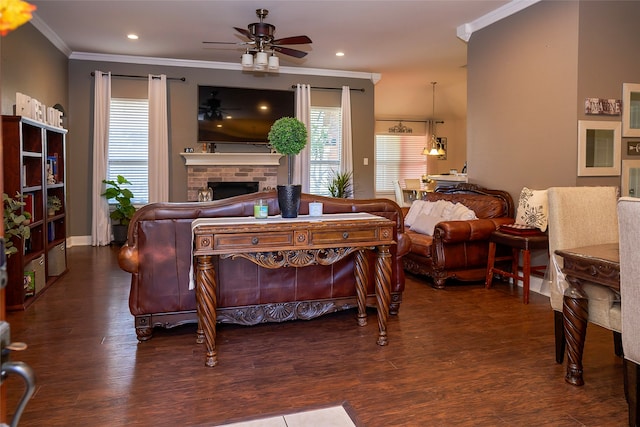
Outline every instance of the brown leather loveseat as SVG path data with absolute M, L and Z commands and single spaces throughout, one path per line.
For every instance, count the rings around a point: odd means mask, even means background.
M 475 281 L 484 280 L 488 261 L 488 241 L 490 234 L 501 225 L 514 222 L 514 205 L 510 194 L 504 191 L 487 189 L 476 185 L 463 183 L 452 187 L 442 187 L 431 193 L 426 193 L 422 199 L 429 201 L 445 200 L 454 203 L 461 203 L 475 212 L 477 219 L 467 220 L 443 221 L 436 224 L 432 236 L 415 232 L 407 228 L 406 233 L 411 240 L 411 251 L 403 257 L 405 271 L 412 273 L 431 277 L 435 288 L 444 288 L 447 279 L 452 278 L 463 281 Z M 408 208 L 403 208 L 406 216 Z
M 137 211 L 129 226 L 127 242 L 119 252 L 119 264 L 122 269 L 132 274 L 129 302 L 130 311 L 134 315 L 137 338 L 142 341 L 152 338 L 153 327 L 160 326 L 170 328 L 181 324 L 197 322 L 195 292 L 189 289 L 189 271 L 192 260 L 191 224 L 193 219 L 208 217 L 253 216 L 254 202 L 260 198 L 267 203 L 269 216 L 279 214 L 276 191 L 249 194 L 211 202 L 195 203 L 157 203 L 146 205 Z M 217 322 L 251 325 L 266 322 L 277 322 L 294 319 L 309 319 L 331 312 L 356 307 L 356 292 L 352 256 L 328 266 L 317 265 L 301 268 L 264 269 L 245 259 L 221 259 L 214 257 L 217 284 Z M 397 314 L 404 289 L 404 272 L 402 266 L 402 256 L 409 251 L 410 242 L 404 233 L 404 223 L 401 209 L 395 202 L 384 199 L 366 200 L 336 199 L 302 194 L 300 214 L 308 214 L 308 203 L 315 201 L 323 202 L 323 213 L 365 212 L 388 218 L 395 222 L 394 239 L 398 244 L 391 247 L 392 263 L 390 314 Z M 375 306 L 374 279 L 372 273 L 368 280 L 367 305 Z M 312 307 L 302 312 L 296 310 L 296 302 L 312 302 L 304 307 Z M 370 265 L 374 265 L 374 254 L 370 253 Z

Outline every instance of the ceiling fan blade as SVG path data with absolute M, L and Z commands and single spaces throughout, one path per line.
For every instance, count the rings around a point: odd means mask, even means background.
M 298 58 L 302 58 L 307 55 L 307 52 L 302 51 L 285 47 L 275 46 L 271 46 L 273 50 L 274 50 L 283 54 L 291 56 Z
M 303 44 L 307 44 L 312 43 L 312 41 L 309 37 L 305 35 L 300 35 L 302 36 L 284 37 L 286 38 L 277 39 L 272 41 L 271 44 L 278 45 L 284 45 Z
M 253 36 L 248 30 L 242 28 L 234 27 L 233 27 L 235 30 L 239 32 L 246 37 L 253 40 L 254 37 Z

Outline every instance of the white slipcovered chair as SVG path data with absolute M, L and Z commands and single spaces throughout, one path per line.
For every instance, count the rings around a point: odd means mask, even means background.
M 618 203 L 620 266 L 621 317 L 622 327 L 622 341 L 624 356 L 624 375 L 625 393 L 629 406 L 629 426 L 638 426 L 638 403 L 640 368 L 640 245 L 640 199 L 624 197 L 620 199 Z
M 400 207 L 410 207 L 411 203 L 405 200 L 403 191 L 398 180 L 394 180 L 393 183 L 396 202 Z
M 561 271 L 563 264 L 563 259 L 554 253 L 559 249 L 568 249 L 600 244 L 618 242 L 617 200 L 617 187 L 553 187 L 548 189 L 549 217 L 548 225 L 550 262 L 549 267 L 550 302 L 554 312 L 555 334 L 555 355 L 557 364 L 563 362 L 565 347 L 565 337 L 563 323 L 563 295 L 568 285 Z M 617 293 L 606 287 L 590 283 L 583 283 L 583 289 L 588 297 L 588 321 L 613 331 L 615 351 L 618 356 L 622 353 L 621 339 L 620 298 Z

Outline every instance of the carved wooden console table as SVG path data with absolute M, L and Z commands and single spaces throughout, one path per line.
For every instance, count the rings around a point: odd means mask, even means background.
M 563 258 L 563 271 L 570 287 L 564 292 L 563 312 L 564 326 L 567 349 L 567 369 L 565 378 L 566 382 L 575 385 L 584 385 L 582 359 L 588 319 L 588 297 L 582 288 L 582 282 L 592 282 L 612 289 L 619 292 L 620 288 L 619 257 L 619 248 L 618 243 L 611 243 L 564 250 L 557 250 L 556 253 Z
M 217 364 L 216 337 L 216 281 L 212 258 L 215 254 L 225 258 L 245 258 L 265 268 L 302 267 L 318 264 L 330 265 L 353 253 L 357 296 L 358 313 L 357 317 L 359 326 L 366 325 L 366 304 L 367 274 L 370 268 L 375 268 L 375 288 L 379 331 L 377 339 L 377 345 L 387 345 L 386 325 L 389 311 L 390 295 L 391 261 L 390 245 L 395 244 L 393 240 L 394 223 L 388 219 L 365 213 L 349 213 L 345 214 L 326 214 L 320 217 L 299 216 L 293 219 L 284 219 L 278 216 L 265 219 L 255 219 L 251 217 L 201 218 L 193 221 L 192 226 L 196 262 L 195 281 L 199 329 L 198 341 L 206 345 L 206 366 L 212 367 Z M 364 251 L 377 249 L 376 266 L 370 266 Z

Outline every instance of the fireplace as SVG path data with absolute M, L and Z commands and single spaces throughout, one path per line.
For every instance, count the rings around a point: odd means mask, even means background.
M 259 191 L 259 182 L 241 182 L 208 182 L 208 187 L 212 189 L 213 193 L 213 200 L 218 200 L 240 195 L 252 193 Z
M 198 201 L 198 190 L 204 188 L 211 187 L 214 194 L 214 199 L 221 199 L 212 184 L 224 183 L 233 185 L 233 184 L 249 182 L 257 187 L 252 187 L 251 190 L 242 189 L 242 194 L 258 191 L 266 191 L 275 188 L 277 184 L 279 163 L 282 155 L 277 153 L 182 153 L 187 169 L 187 200 Z M 223 197 L 231 197 L 230 193 Z

